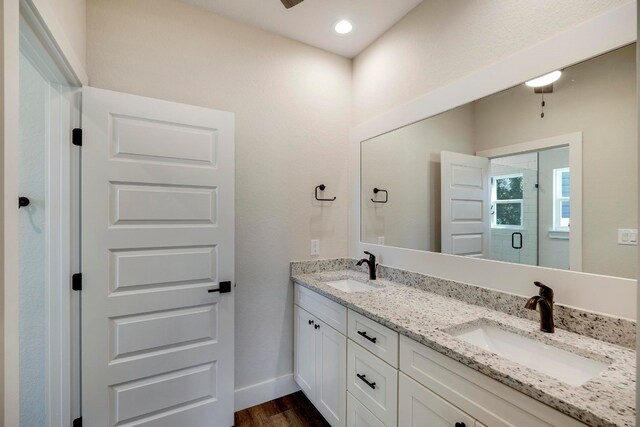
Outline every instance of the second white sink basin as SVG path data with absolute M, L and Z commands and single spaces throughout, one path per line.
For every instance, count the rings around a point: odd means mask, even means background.
M 455 334 L 457 338 L 488 351 L 496 354 L 526 367 L 548 375 L 573 386 L 580 386 L 606 369 L 609 364 L 599 361 L 593 360 L 521 335 L 487 324 L 481 324 L 471 329 Z
M 365 292 L 377 289 L 377 287 L 351 279 L 342 279 L 344 280 L 330 281 L 325 283 L 334 288 L 347 293 L 361 292 Z

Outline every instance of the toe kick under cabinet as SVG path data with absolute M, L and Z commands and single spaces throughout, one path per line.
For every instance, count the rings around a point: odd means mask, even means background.
M 295 284 L 294 329 L 294 378 L 304 393 L 332 426 L 367 427 L 545 427 L 555 426 L 578 427 L 584 424 L 417 342 L 386 327 L 311 290 Z

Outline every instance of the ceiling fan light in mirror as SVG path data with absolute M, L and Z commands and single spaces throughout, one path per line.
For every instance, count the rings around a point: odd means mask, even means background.
M 552 72 L 536 78 L 528 81 L 525 84 L 530 87 L 535 88 L 540 87 L 547 86 L 557 81 L 561 76 L 562 72 L 558 70 Z
M 282 4 L 288 9 L 302 2 L 304 0 L 281 0 Z

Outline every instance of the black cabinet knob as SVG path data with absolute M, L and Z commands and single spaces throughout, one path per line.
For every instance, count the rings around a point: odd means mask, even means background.
M 310 325 L 314 324 L 314 321 L 312 320 L 308 320 L 308 324 Z
M 465 423 L 463 422 L 457 422 L 456 424 L 455 422 L 455 427 L 466 427 Z
M 19 208 L 24 207 L 26 207 L 30 205 L 30 201 L 29 198 L 25 197 L 19 197 L 19 202 L 18 206 Z
M 314 327 L 316 330 L 320 328 L 320 325 L 316 324 L 315 326 L 314 324 Z

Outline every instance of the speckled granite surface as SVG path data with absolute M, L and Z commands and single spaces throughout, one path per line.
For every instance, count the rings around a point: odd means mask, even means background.
M 526 297 L 454 281 L 380 265 L 377 271 L 378 277 L 387 279 L 394 282 L 414 287 L 440 295 L 456 299 L 467 303 L 492 309 L 523 318 L 536 321 L 539 317 L 538 313 L 524 308 Z M 554 316 L 556 327 L 600 340 L 635 350 L 636 332 L 636 323 L 632 320 L 604 315 L 559 304 L 554 304 Z M 295 275 L 326 271 L 345 270 L 349 269 L 365 272 L 367 267 L 355 267 L 356 260 L 349 258 L 333 259 L 291 262 L 291 274 Z M 536 294 L 536 289 L 532 286 L 532 295 Z
M 635 426 L 635 351 L 560 329 L 554 334 L 546 334 L 539 331 L 539 323 L 474 303 L 467 303 L 464 299 L 441 295 L 424 289 L 419 285 L 409 286 L 385 279 L 376 280 L 384 287 L 369 292 L 359 293 L 345 293 L 326 285 L 327 281 L 343 279 L 349 277 L 366 282 L 369 275 L 350 269 L 354 262 L 349 259 L 323 260 L 321 265 L 310 263 L 292 263 L 292 280 L 417 341 L 478 371 L 591 426 Z M 611 361 L 609 367 L 601 374 L 578 387 L 574 387 L 457 339 L 451 334 L 458 327 L 467 327 L 469 323 L 481 321 L 497 323 L 506 328 L 579 354 L 602 360 Z

